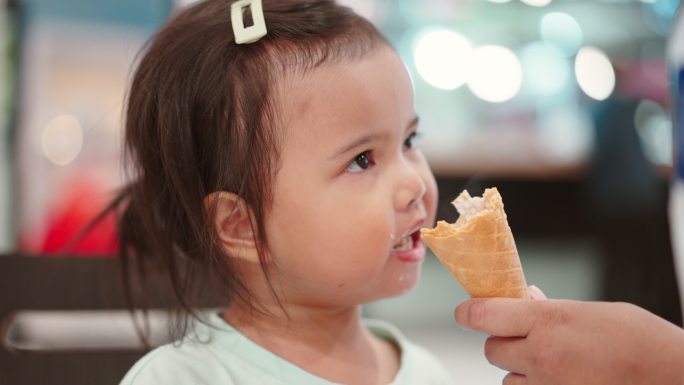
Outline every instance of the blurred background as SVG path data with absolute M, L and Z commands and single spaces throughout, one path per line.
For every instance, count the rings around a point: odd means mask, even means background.
M 673 154 L 671 83 L 666 60 L 666 43 L 679 1 L 669 0 L 341 0 L 374 22 L 396 47 L 413 79 L 422 134 L 419 144 L 433 168 L 441 190 L 438 218 L 453 221 L 457 214 L 449 203 L 464 187 L 477 196 L 487 187 L 496 186 L 501 192 L 528 282 L 539 286 L 549 297 L 588 300 L 626 301 L 637 304 L 681 326 L 682 317 L 674 270 L 667 206 Z M 123 180 L 120 158 L 122 110 L 127 85 L 138 53 L 157 28 L 176 10 L 193 2 L 188 0 L 0 0 L 0 253 L 8 258 L 62 258 L 67 244 L 100 209 Z M 367 305 L 367 316 L 385 318 L 399 325 L 411 337 L 433 349 L 450 367 L 458 384 L 498 384 L 505 373 L 488 365 L 482 353 L 483 336 L 454 327 L 452 308 L 467 296 L 433 256 L 429 256 L 419 288 L 404 297 Z M 117 251 L 113 221 L 107 219 L 69 248 L 68 254 L 83 259 L 108 258 Z M 63 335 L 84 323 L 59 323 L 44 315 L 25 323 Z M 41 346 L 46 345 L 6 319 L 2 340 L 21 334 Z M 3 291 L 20 300 L 23 293 L 8 285 Z

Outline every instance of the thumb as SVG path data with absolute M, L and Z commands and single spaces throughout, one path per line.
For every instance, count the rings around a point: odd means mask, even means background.
M 466 328 L 496 336 L 505 337 L 524 337 L 528 335 L 540 310 L 540 306 L 547 301 L 537 301 L 508 298 L 478 298 L 465 301 L 458 306 L 455 311 L 456 322 Z

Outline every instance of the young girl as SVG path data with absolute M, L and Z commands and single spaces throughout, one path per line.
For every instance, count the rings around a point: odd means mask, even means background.
M 205 316 L 181 341 L 154 349 L 136 364 L 121 382 L 126 385 L 161 384 L 449 384 L 447 373 L 432 355 L 410 342 L 388 323 L 360 319 L 360 304 L 403 294 L 416 285 L 426 250 L 419 240 L 419 228 L 433 225 L 437 195 L 435 181 L 421 152 L 413 146 L 419 121 L 414 110 L 411 80 L 395 51 L 369 22 L 331 0 L 263 0 L 266 35 L 243 44 L 235 43 L 241 28 L 231 21 L 231 0 L 206 0 L 178 14 L 160 31 L 140 62 L 132 83 L 127 107 L 126 150 L 137 174 L 119 199 L 124 209 L 121 225 L 121 255 L 126 267 L 157 263 L 169 273 L 182 306 L 191 311 L 187 295 L 194 281 L 208 282 L 215 277 L 228 307 Z M 245 8 L 245 24 L 259 24 L 258 8 Z

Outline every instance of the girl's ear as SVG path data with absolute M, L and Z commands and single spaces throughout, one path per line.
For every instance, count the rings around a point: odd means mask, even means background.
M 259 258 L 256 245 L 255 236 L 252 226 L 253 213 L 241 197 L 233 193 L 220 191 L 212 193 L 206 196 L 204 200 L 205 207 L 211 215 L 213 207 L 213 222 L 218 238 L 219 243 L 229 257 L 239 258 L 250 262 L 259 263 Z

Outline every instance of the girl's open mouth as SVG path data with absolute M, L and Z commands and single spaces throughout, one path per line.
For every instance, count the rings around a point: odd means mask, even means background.
M 416 231 L 402 238 L 392 249 L 392 254 L 403 262 L 416 262 L 422 260 L 425 255 L 425 251 L 420 240 L 420 231 Z
M 393 248 L 392 251 L 398 252 L 405 251 L 409 251 L 413 249 L 420 239 L 420 235 L 419 231 L 417 231 L 402 238 Z

